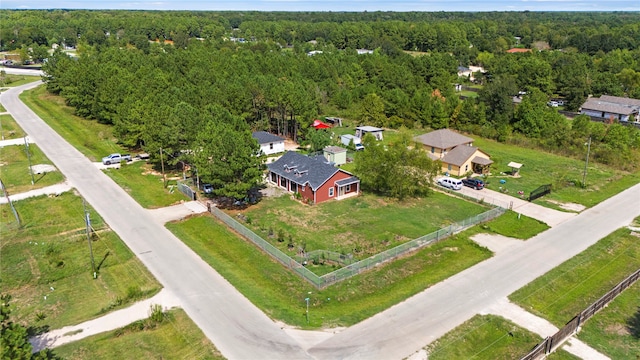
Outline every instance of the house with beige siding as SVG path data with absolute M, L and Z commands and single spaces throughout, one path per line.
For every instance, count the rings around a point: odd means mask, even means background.
M 426 150 L 432 159 L 441 161 L 442 165 L 442 171 L 453 176 L 463 176 L 470 171 L 480 174 L 489 173 L 490 165 L 494 162 L 490 159 L 490 155 L 477 147 L 473 146 L 473 139 L 448 129 L 441 129 L 418 136 L 414 138 L 415 141 L 424 145 Z

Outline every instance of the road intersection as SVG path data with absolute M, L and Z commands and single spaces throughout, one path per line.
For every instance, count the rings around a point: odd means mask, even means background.
M 153 217 L 116 184 L 50 128 L 18 99 L 19 92 L 39 85 L 35 83 L 8 90 L 0 96 L 0 100 L 16 121 L 40 147 L 47 156 L 149 269 L 163 286 L 174 294 L 179 304 L 228 359 L 305 359 L 369 359 L 373 358 L 396 359 L 406 358 L 478 313 L 485 313 L 512 292 L 582 251 L 616 229 L 628 225 L 640 212 L 640 184 L 633 187 L 576 216 L 559 221 L 558 225 L 518 246 L 506 247 L 493 257 L 446 280 L 362 322 L 329 337 L 321 337 L 315 345 L 302 345 L 252 304 Z

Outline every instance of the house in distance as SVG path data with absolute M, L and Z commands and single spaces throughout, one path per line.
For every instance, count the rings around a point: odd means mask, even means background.
M 260 151 L 266 155 L 270 155 L 278 153 L 281 153 L 285 151 L 284 139 L 280 137 L 264 131 L 257 131 L 252 133 L 252 137 L 256 139 L 260 146 Z
M 489 172 L 489 167 L 493 162 L 488 154 L 477 147 L 473 147 L 473 139 L 448 129 L 441 129 L 418 136 L 414 138 L 415 141 L 424 145 L 432 160 L 440 160 L 442 163 L 442 171 L 454 176 L 462 176 L 471 170 L 475 173 L 482 174 Z

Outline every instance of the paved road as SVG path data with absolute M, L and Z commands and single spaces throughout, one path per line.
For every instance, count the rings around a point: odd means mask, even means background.
M 640 214 L 640 183 L 631 188 L 525 242 L 520 246 L 507 248 L 495 256 L 446 280 L 407 300 L 352 327 L 309 349 L 310 354 L 320 359 L 398 359 L 407 357 L 425 345 L 430 343 L 478 313 L 485 313 L 493 304 L 587 248 L 616 229 L 629 225 L 634 218 Z
M 184 310 L 212 341 L 225 357 L 232 359 L 299 359 L 310 358 L 306 352 L 276 324 L 260 311 L 162 225 L 107 176 L 95 167 L 89 160 L 57 134 L 18 99 L 17 95 L 22 91 L 37 86 L 37 82 L 8 90 L 0 95 L 0 101 L 18 123 L 40 147 L 45 154 L 141 260 L 162 285 L 175 294 Z
M 38 84 L 30 84 L 7 92 L 0 96 L 0 100 L 29 135 L 33 137 L 45 153 L 167 289 L 177 295 L 179 302 L 194 321 L 215 344 L 225 356 L 231 359 L 285 359 L 314 357 L 320 359 L 398 359 L 407 357 L 478 313 L 485 313 L 498 301 L 539 276 L 582 251 L 616 229 L 628 225 L 634 217 L 640 215 L 640 184 L 633 187 L 593 208 L 567 220 L 519 246 L 506 247 L 494 257 L 460 273 L 393 307 L 322 341 L 314 346 L 304 345 L 308 353 L 185 246 L 105 175 L 47 126 L 15 97 L 19 91 Z

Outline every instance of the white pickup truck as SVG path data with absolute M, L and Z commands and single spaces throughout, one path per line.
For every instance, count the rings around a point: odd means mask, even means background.
M 120 163 L 123 161 L 130 162 L 132 159 L 130 154 L 124 154 L 114 153 L 102 158 L 102 162 L 104 165 L 108 165 Z

